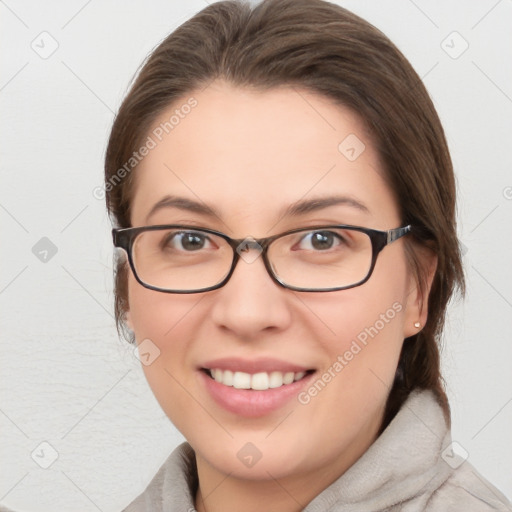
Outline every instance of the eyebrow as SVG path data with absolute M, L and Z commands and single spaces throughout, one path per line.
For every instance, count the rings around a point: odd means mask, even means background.
M 343 205 L 351 207 L 360 211 L 366 214 L 370 214 L 369 208 L 359 201 L 354 198 L 347 196 L 326 196 L 328 197 L 315 198 L 308 200 L 300 200 L 286 208 L 282 215 L 284 217 L 301 215 L 313 212 L 336 205 Z
M 348 206 L 367 214 L 371 213 L 368 207 L 354 198 L 347 196 L 328 196 L 326 197 L 316 198 L 305 200 L 300 200 L 286 207 L 281 213 L 279 218 L 292 217 L 300 216 L 333 206 L 338 205 Z M 183 197 L 166 195 L 153 206 L 148 215 L 147 219 L 160 210 L 168 208 L 174 208 L 191 212 L 211 218 L 222 218 L 221 214 L 214 208 L 204 203 Z
M 147 216 L 147 219 L 162 209 L 171 208 L 176 208 L 182 210 L 189 211 L 198 214 L 213 218 L 214 217 L 221 218 L 220 214 L 212 207 L 207 205 L 204 203 L 182 197 L 167 195 L 157 202 L 152 208 Z

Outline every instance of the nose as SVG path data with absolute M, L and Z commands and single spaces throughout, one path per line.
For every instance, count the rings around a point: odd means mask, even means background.
M 245 339 L 255 338 L 263 332 L 278 331 L 286 329 L 291 324 L 290 297 L 291 291 L 280 286 L 272 280 L 265 267 L 263 258 L 257 254 L 256 249 L 248 249 L 239 260 L 234 271 L 226 285 L 214 292 L 216 294 L 213 300 L 212 318 L 216 325 L 224 329 L 228 329 L 239 337 Z

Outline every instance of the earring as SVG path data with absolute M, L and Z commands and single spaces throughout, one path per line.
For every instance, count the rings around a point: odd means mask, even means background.
M 420 322 L 415 322 L 414 325 L 415 328 L 419 329 L 421 326 Z

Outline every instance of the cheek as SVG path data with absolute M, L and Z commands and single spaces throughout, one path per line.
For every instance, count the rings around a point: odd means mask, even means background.
M 160 345 L 165 351 L 165 341 L 174 337 L 179 324 L 200 300 L 201 296 L 170 294 L 155 291 L 142 287 L 130 274 L 128 283 L 129 313 L 131 322 L 138 342 L 146 338 L 150 338 Z
M 362 286 L 351 289 L 306 299 L 304 301 L 320 322 L 316 321 L 316 326 L 322 325 L 323 335 L 319 334 L 325 348 L 326 352 L 340 354 L 352 349 L 355 343 L 365 348 L 372 346 L 375 350 L 379 350 L 377 343 L 369 343 L 373 340 L 383 340 L 378 345 L 387 344 L 396 344 L 401 345 L 403 338 L 403 320 L 405 309 L 404 285 L 390 273 L 379 280 L 380 275 L 375 275 L 366 283 Z M 357 347 L 352 350 L 357 353 Z
M 338 305 L 338 310 L 325 311 L 324 322 L 329 325 L 332 335 L 324 337 L 322 342 L 325 353 L 329 354 L 324 370 L 337 375 L 343 375 L 342 379 L 354 393 L 367 393 L 373 388 L 367 384 L 372 379 L 381 380 L 384 387 L 391 384 L 403 342 L 404 307 L 399 294 L 390 294 L 385 297 L 356 292 L 349 297 L 344 297 Z
M 337 314 L 332 310 L 328 321 L 336 335 L 325 336 L 322 341 L 322 349 L 328 356 L 317 377 L 299 398 L 312 431 L 317 431 L 334 443 L 343 442 L 358 438 L 361 432 L 374 432 L 380 424 L 388 394 L 393 382 L 403 341 L 402 333 L 403 309 L 401 302 L 390 294 L 385 297 L 364 293 L 364 286 L 361 290 L 340 301 Z
M 141 286 L 131 277 L 128 288 L 129 292 L 130 317 L 141 357 L 142 367 L 149 385 L 162 408 L 180 431 L 180 414 L 175 413 L 190 407 L 190 396 L 184 391 L 194 385 L 192 379 L 196 377 L 193 372 L 187 370 L 191 368 L 189 361 L 190 325 L 190 315 L 196 304 L 201 300 L 201 296 L 168 294 L 152 291 Z M 144 357 L 144 352 L 150 356 Z
M 329 355 L 323 368 L 325 377 L 320 380 L 336 382 L 332 387 L 329 383 L 334 399 L 342 395 L 347 401 L 347 412 L 361 410 L 364 406 L 365 401 L 374 397 L 375 403 L 384 401 L 393 381 L 403 341 L 407 280 L 403 260 L 387 261 L 383 257 L 382 263 L 376 270 L 367 283 L 362 286 L 339 292 L 332 292 L 336 297 L 327 297 L 311 298 L 309 304 L 311 310 L 317 313 L 325 327 L 325 335 L 321 338 L 324 352 Z

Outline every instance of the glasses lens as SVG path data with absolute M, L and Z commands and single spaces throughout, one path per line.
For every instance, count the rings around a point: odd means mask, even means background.
M 233 253 L 230 246 L 223 238 L 204 231 L 180 228 L 176 229 L 148 230 L 140 233 L 134 241 L 132 252 L 134 266 L 139 279 L 146 284 L 155 287 L 166 290 L 176 290 L 183 291 L 201 289 L 216 285 L 224 279 L 229 272 L 233 257 Z
M 275 240 L 269 248 L 269 259 L 276 275 L 283 284 L 299 288 L 312 289 L 327 289 L 350 286 L 364 280 L 370 272 L 372 261 L 372 245 L 370 237 L 364 232 L 351 229 L 326 228 L 317 230 L 306 230 L 290 234 Z

